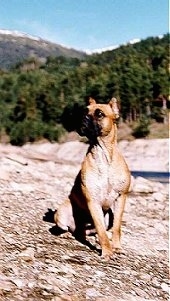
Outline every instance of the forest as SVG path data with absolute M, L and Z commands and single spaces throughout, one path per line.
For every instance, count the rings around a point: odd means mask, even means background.
M 169 34 L 165 34 L 162 38 L 156 37 L 151 37 L 134 44 L 125 45 L 111 51 L 107 51 L 100 54 L 89 55 L 83 59 L 62 57 L 49 57 L 43 62 L 34 57 L 25 60 L 20 62 L 9 70 L 0 70 L 0 135 L 8 135 L 11 143 L 17 145 L 21 145 L 29 141 L 33 142 L 44 137 L 51 141 L 58 141 L 61 135 L 66 131 L 72 131 L 78 129 L 83 110 L 89 97 L 91 96 L 101 103 L 106 103 L 114 96 L 119 100 L 121 109 L 121 122 L 131 123 L 138 122 L 138 130 L 143 128 L 138 136 L 147 136 L 147 126 L 151 120 L 163 121 L 169 107 Z

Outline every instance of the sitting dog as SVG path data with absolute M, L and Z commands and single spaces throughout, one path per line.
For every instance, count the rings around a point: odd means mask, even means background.
M 130 184 L 130 173 L 124 159 L 120 153 L 117 146 L 117 128 L 116 121 L 119 116 L 119 111 L 116 98 L 112 98 L 108 104 L 98 104 L 94 99 L 90 98 L 89 103 L 86 109 L 86 113 L 82 121 L 81 134 L 86 136 L 89 140 L 90 144 L 89 148 L 84 160 L 80 171 L 77 176 L 69 197 L 64 203 L 60 205 L 54 216 L 55 223 L 63 230 L 69 230 L 83 242 L 87 233 L 86 227 L 87 223 L 94 224 L 102 250 L 102 255 L 105 259 L 109 259 L 113 254 L 121 251 L 121 245 L 120 241 L 121 233 L 121 223 L 125 205 L 126 198 Z M 108 225 L 106 221 L 107 213 L 111 207 L 114 211 L 114 221 L 112 229 L 112 243 L 110 242 L 106 232 Z

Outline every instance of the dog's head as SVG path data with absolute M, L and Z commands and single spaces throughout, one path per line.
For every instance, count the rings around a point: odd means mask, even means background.
M 94 143 L 98 136 L 107 136 L 111 131 L 113 127 L 113 123 L 119 118 L 119 111 L 117 103 L 117 100 L 114 98 L 111 99 L 108 104 L 98 104 L 94 99 L 90 98 L 89 100 L 89 104 L 86 109 L 84 117 L 82 123 L 81 131 L 81 135 L 83 135 L 87 137 L 90 141 L 94 141 Z

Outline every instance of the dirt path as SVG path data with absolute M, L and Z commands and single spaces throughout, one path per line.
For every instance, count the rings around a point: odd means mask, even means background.
M 56 301 L 60 300 L 77 301 L 91 300 L 102 301 L 125 300 L 129 301 L 160 300 L 168 300 L 168 197 L 167 186 L 159 186 L 164 189 L 163 194 L 159 194 L 159 189 L 156 197 L 151 193 L 137 193 L 131 192 L 128 199 L 122 229 L 122 243 L 126 253 L 122 255 L 118 255 L 112 260 L 108 262 L 102 261 L 99 255 L 78 242 L 69 234 L 67 238 L 52 235 L 48 230 L 54 225 L 43 221 L 43 216 L 48 208 L 56 209 L 57 205 L 62 202 L 69 192 L 76 174 L 79 168 L 79 164 L 60 164 L 50 161 L 30 160 L 22 161 L 20 156 L 18 163 L 7 156 L 2 156 L 0 160 L 0 268 L 0 300 L 4 301 L 35 300 L 49 300 Z M 93 244 L 97 244 L 96 239 L 92 236 L 90 239 Z

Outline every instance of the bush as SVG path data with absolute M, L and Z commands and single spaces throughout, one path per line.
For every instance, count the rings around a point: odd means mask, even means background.
M 58 124 L 54 126 L 50 125 L 45 125 L 44 130 L 44 132 L 43 137 L 47 139 L 51 142 L 56 141 L 58 141 L 60 138 L 65 132 L 65 131 L 62 125 Z
M 18 145 L 22 145 L 27 142 L 29 141 L 32 142 L 39 138 L 43 136 L 43 127 L 41 122 L 30 120 L 24 120 L 23 122 L 19 122 L 13 123 L 9 131 L 10 140 L 11 144 Z
M 136 126 L 133 130 L 132 135 L 136 138 L 143 138 L 147 136 L 150 133 L 150 129 L 149 128 L 150 122 L 148 118 L 144 116 L 142 116 L 139 120 L 138 124 Z
M 10 140 L 11 144 L 16 145 L 20 145 L 20 146 L 28 142 L 33 142 L 38 140 L 44 137 L 51 141 L 58 141 L 61 135 L 63 134 L 64 130 L 62 126 L 58 125 L 49 125 L 41 121 L 33 120 L 23 120 L 25 121 L 21 122 L 14 123 L 8 131 L 9 137 L 10 135 Z
M 163 123 L 164 122 L 165 112 L 163 112 L 162 108 L 156 107 L 155 106 L 152 110 L 151 117 L 157 122 Z

